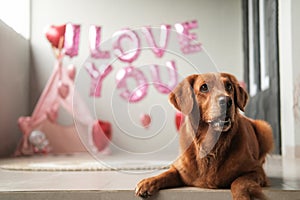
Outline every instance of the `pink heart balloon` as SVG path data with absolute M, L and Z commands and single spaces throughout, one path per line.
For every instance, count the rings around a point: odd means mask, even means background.
M 151 123 L 151 119 L 150 115 L 146 114 L 142 114 L 140 118 L 141 122 L 141 124 L 142 124 L 144 128 L 148 128 L 149 127 Z
M 57 110 L 51 109 L 47 112 L 47 116 L 48 120 L 52 122 L 52 123 L 56 122 L 56 120 L 58 116 Z
M 75 66 L 71 64 L 71 65 L 68 66 L 67 72 L 70 79 L 74 81 L 74 80 L 76 76 L 76 70 Z
M 58 92 L 60 96 L 64 99 L 68 96 L 69 92 L 69 86 L 67 84 L 61 83 L 60 83 L 58 88 Z

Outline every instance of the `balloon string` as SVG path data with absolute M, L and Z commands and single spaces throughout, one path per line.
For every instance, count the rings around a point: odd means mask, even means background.
M 46 118 L 46 116 L 40 116 L 45 114 L 43 109 L 46 104 L 45 102 L 48 101 L 53 101 L 51 106 L 53 106 L 56 100 L 55 99 L 57 97 L 52 97 L 53 99 L 49 99 L 48 95 L 52 93 L 51 90 L 53 90 L 58 87 L 53 84 L 57 84 L 56 80 L 57 78 L 59 82 L 60 81 L 62 80 L 62 68 L 63 52 L 62 54 L 64 38 L 62 35 L 59 40 L 59 44 L 57 50 L 53 45 L 52 48 L 54 53 L 57 60 L 56 63 L 55 67 L 49 80 L 47 84 L 46 83 L 46 88 L 43 92 L 33 112 L 32 117 L 32 121 L 36 124 L 38 124 Z
M 46 111 L 42 109 L 44 108 L 45 110 L 45 105 L 47 105 L 48 104 L 49 107 L 48 108 L 54 104 L 55 102 L 55 98 L 57 97 L 51 97 L 51 99 L 47 96 L 53 92 L 50 90 L 54 90 L 56 88 L 54 85 L 56 81 L 56 78 L 59 74 L 59 66 L 61 66 L 61 60 L 58 60 L 58 61 L 50 78 L 45 88 L 46 88 L 43 92 L 32 114 L 32 121 L 41 121 L 36 118 L 41 118 L 41 115 L 46 114 L 41 112 Z M 50 101 L 51 103 L 51 105 L 48 103 L 46 103 Z
M 52 49 L 56 59 L 58 60 L 62 58 L 64 54 L 63 53 L 64 40 L 64 36 L 61 36 L 59 40 L 58 47 L 57 49 L 54 45 L 52 45 Z
M 59 40 L 58 47 L 57 49 L 55 46 L 52 46 L 52 49 L 56 59 L 57 59 L 59 64 L 58 67 L 58 77 L 59 83 L 62 79 L 62 65 L 61 65 L 64 54 L 63 52 L 64 38 L 62 35 Z

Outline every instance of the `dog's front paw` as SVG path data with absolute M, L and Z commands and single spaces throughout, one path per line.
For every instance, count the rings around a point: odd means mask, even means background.
M 156 193 L 159 189 L 159 186 L 157 181 L 153 178 L 148 178 L 143 180 L 139 183 L 138 184 L 135 191 L 136 196 L 139 196 L 143 198 L 147 198 L 151 196 Z

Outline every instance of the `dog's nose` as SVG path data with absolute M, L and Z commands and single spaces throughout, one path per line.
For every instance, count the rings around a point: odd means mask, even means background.
M 218 102 L 219 100 L 219 104 L 222 109 L 230 108 L 232 104 L 232 99 L 230 97 L 226 96 L 221 96 L 220 98 L 219 96 Z

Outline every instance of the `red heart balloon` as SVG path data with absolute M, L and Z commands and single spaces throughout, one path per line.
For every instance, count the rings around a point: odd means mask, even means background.
M 144 115 L 141 115 L 140 119 L 142 124 L 144 128 L 148 128 L 150 126 L 151 122 L 151 116 L 147 114 L 142 114 Z
M 176 129 L 179 130 L 181 126 L 184 121 L 184 117 L 185 117 L 181 112 L 177 112 L 175 117 Z
M 59 48 L 60 38 L 62 37 L 64 38 L 65 33 L 66 25 L 57 26 L 51 25 L 48 29 L 46 33 L 46 36 L 48 40 L 52 45 L 53 46 L 57 48 Z
M 105 122 L 100 120 L 94 122 L 92 132 L 93 137 L 93 141 L 95 145 L 99 151 L 103 150 L 108 146 L 109 142 L 112 138 L 112 130 L 111 125 L 109 122 Z

